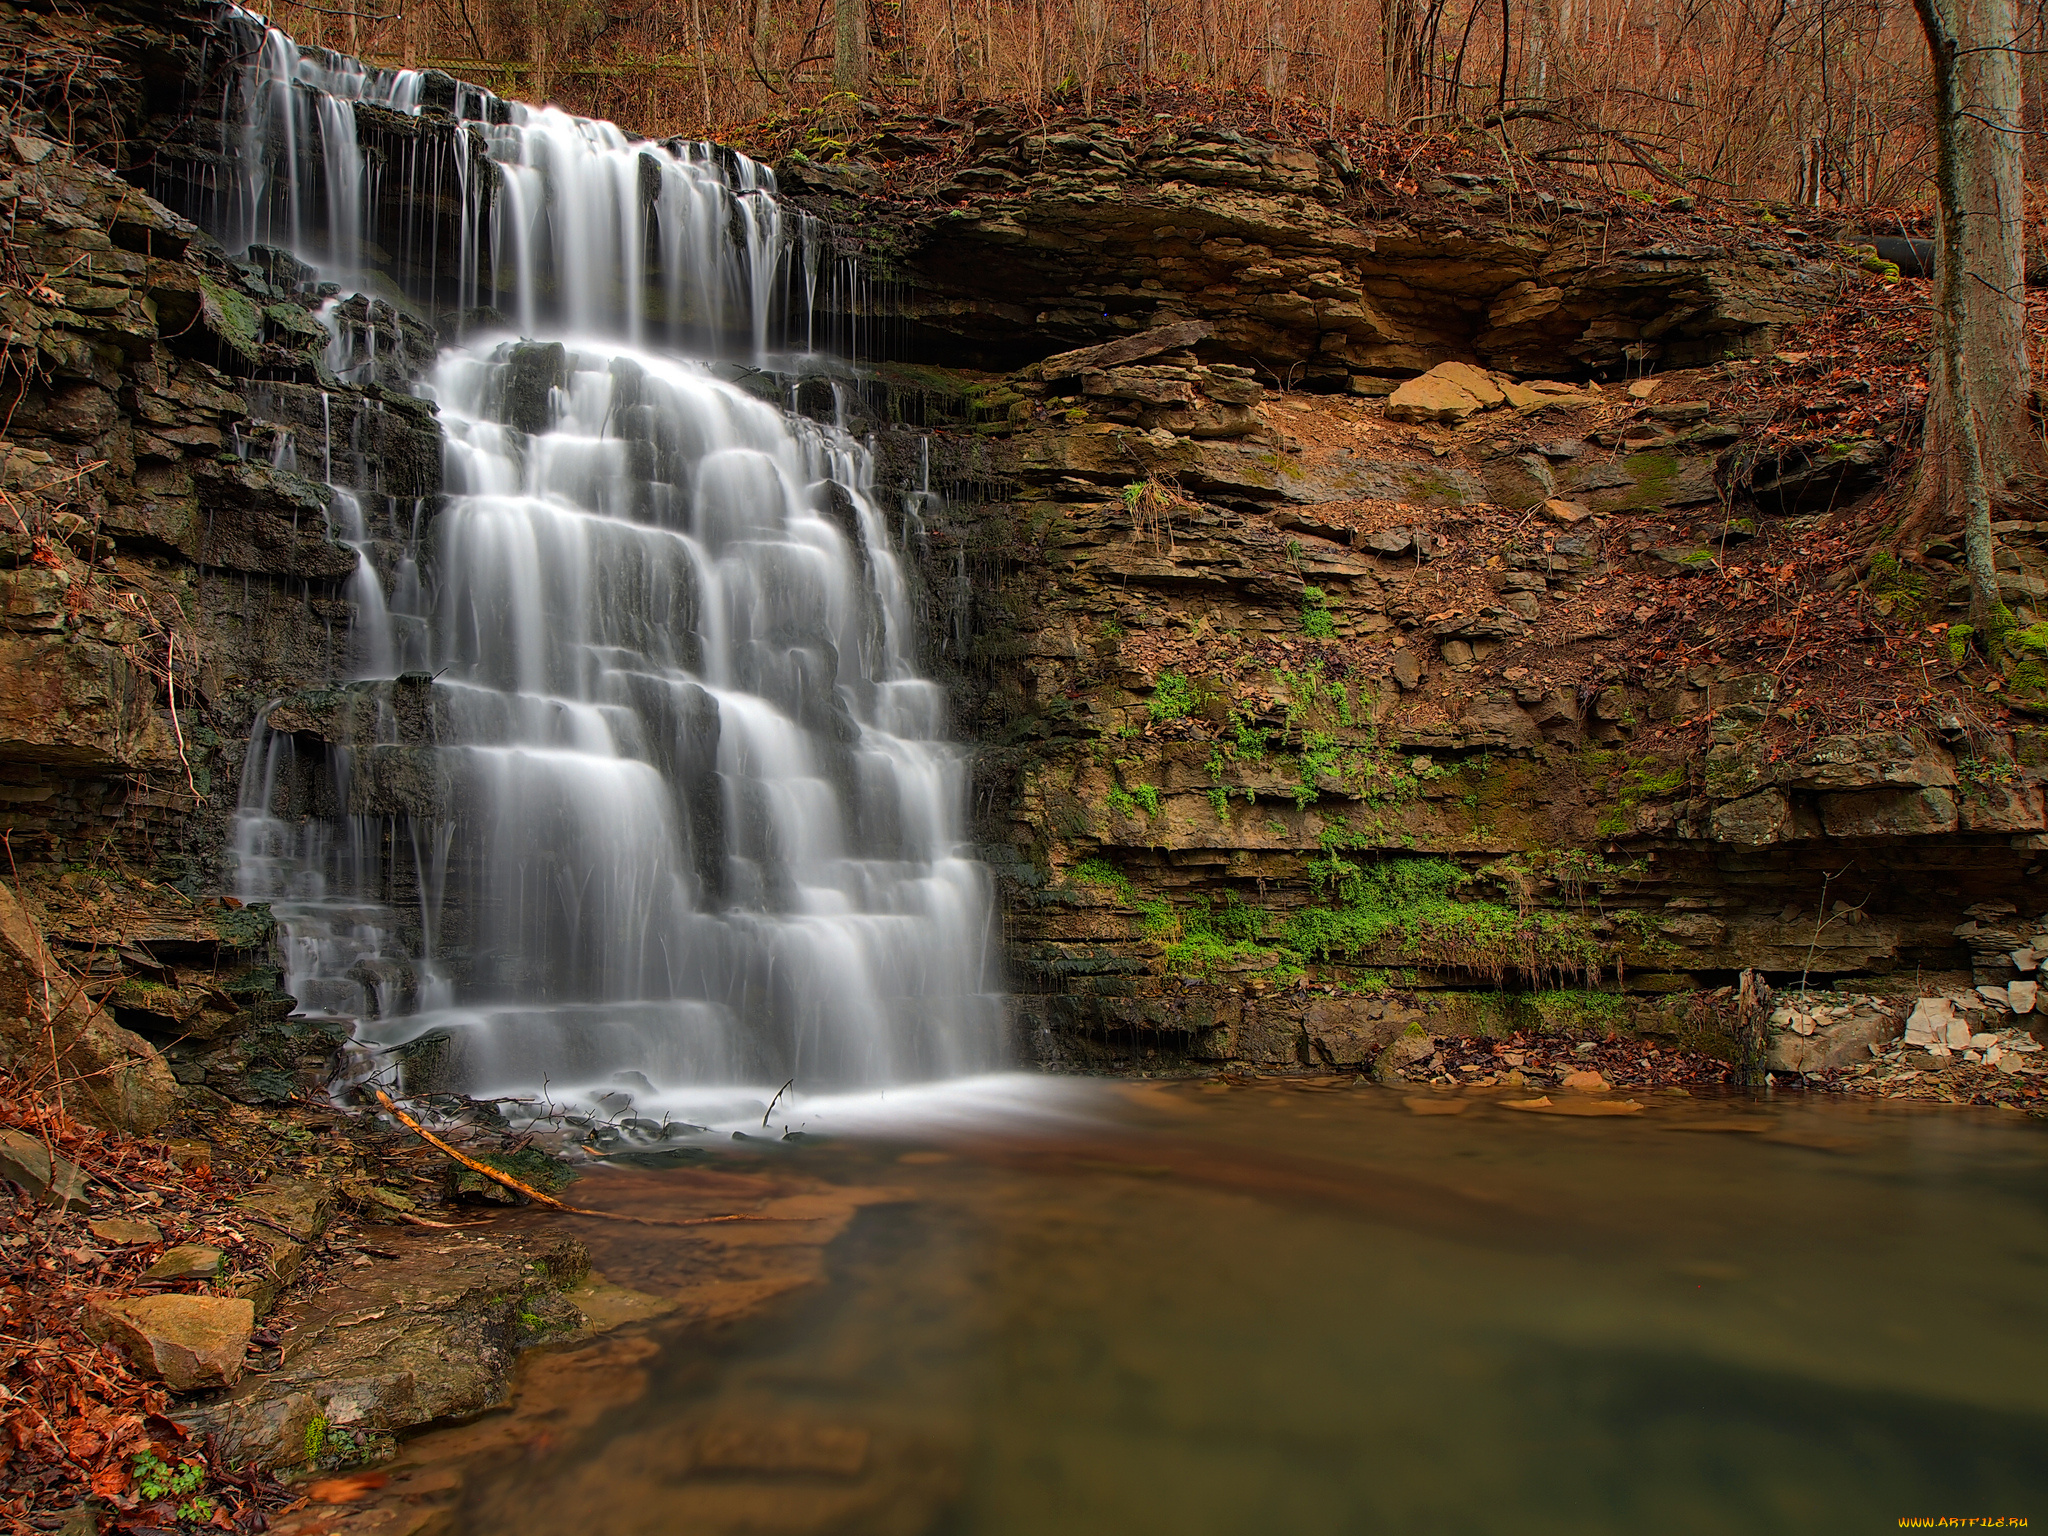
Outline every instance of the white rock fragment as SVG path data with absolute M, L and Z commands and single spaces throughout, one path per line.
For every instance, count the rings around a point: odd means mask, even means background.
M 1983 1051 L 1981 1060 L 1987 1065 L 1995 1065 L 2004 1059 L 2004 1054 L 2000 1046 L 1994 1044 Z
M 2011 951 L 2009 957 L 2016 968 L 2023 973 L 2031 973 L 2036 970 L 2041 956 L 2035 949 L 2030 947 Z
M 1945 1043 L 1953 1049 L 1961 1049 L 1967 1047 L 1973 1035 L 1972 1027 L 1967 1021 L 1956 1019 L 1949 1024 Z
M 2034 1011 L 2037 1003 L 2038 991 L 2038 983 L 2033 981 L 2015 981 L 2007 986 L 2009 1005 L 2016 1014 L 2026 1014 Z
M 1929 1055 L 1939 1060 L 1946 1060 L 1951 1058 L 1954 1052 L 1944 1043 L 1938 1042 L 1927 1047 Z
M 1947 998 L 1923 997 L 1916 1004 L 1907 1024 L 1904 1038 L 1907 1044 L 1925 1047 L 1939 1040 L 1945 1040 L 1948 1027 L 1954 1019 L 1954 1006 Z
M 1988 1002 L 2002 1007 L 2009 1006 L 2008 987 L 1988 984 L 1976 987 L 1977 994 Z
M 2018 1074 L 2022 1069 L 2021 1062 L 2017 1056 L 2010 1054 L 2001 1054 L 1997 1067 L 2000 1072 L 2008 1074 Z
M 1967 1043 L 1972 1048 L 1981 1049 L 1996 1044 L 1999 1038 L 1999 1034 L 1988 1032 L 1981 1032 L 1972 1035 Z

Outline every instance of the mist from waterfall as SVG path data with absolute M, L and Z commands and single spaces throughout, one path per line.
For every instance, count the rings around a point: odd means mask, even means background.
M 420 392 L 439 408 L 446 490 L 437 507 L 378 506 L 374 487 L 333 488 L 328 532 L 364 557 L 351 585 L 353 685 L 369 703 L 370 739 L 327 747 L 336 816 L 289 817 L 278 792 L 303 742 L 259 719 L 245 768 L 234 850 L 242 899 L 272 903 L 301 1010 L 343 1020 L 371 1052 L 435 1035 L 441 1084 L 474 1094 L 631 1095 L 647 1106 L 720 1085 L 820 1089 L 946 1078 L 1000 1064 L 1001 1008 L 992 881 L 966 848 L 967 758 L 947 737 L 944 690 L 919 674 L 912 580 L 863 442 L 774 404 L 777 349 L 807 350 L 820 274 L 839 282 L 814 225 L 783 208 L 767 168 L 710 146 L 635 142 L 611 125 L 504 102 L 472 86 L 305 49 L 238 12 L 248 55 L 224 141 L 240 150 L 210 209 L 224 243 L 283 246 L 330 282 L 331 365 L 339 377 L 377 379 L 378 326 L 354 333 L 331 318 L 350 291 L 396 309 L 459 315 L 468 339 L 443 349 Z M 403 761 L 434 808 L 396 817 L 349 813 L 362 779 Z M 357 110 L 430 120 L 406 168 L 361 148 Z M 401 746 L 389 702 L 399 688 L 429 689 L 430 748 Z M 419 199 L 460 205 L 454 235 L 392 194 L 397 174 Z M 333 441 L 295 446 L 299 467 L 336 477 Z M 433 292 L 400 294 L 387 273 L 395 251 Z M 372 525 L 403 532 L 380 561 Z

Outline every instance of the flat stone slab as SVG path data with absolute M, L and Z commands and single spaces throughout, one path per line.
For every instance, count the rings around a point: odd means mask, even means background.
M 164 1295 L 135 1298 L 112 1298 L 94 1301 L 87 1309 L 87 1335 L 120 1348 L 140 1374 L 161 1380 L 174 1391 L 187 1392 L 232 1385 L 242 1377 L 246 1352 L 254 1326 L 254 1308 L 245 1298 Z

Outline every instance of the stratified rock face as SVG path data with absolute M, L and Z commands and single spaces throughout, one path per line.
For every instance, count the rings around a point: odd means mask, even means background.
M 1668 641 L 1672 610 L 1697 608 L 1745 641 L 1781 557 L 1759 553 L 1809 526 L 1767 486 L 1730 493 L 1741 363 L 1661 376 L 1660 389 L 1518 380 L 1458 362 L 1436 368 L 1386 399 L 1260 387 L 1241 437 L 1206 437 L 1097 382 L 1145 371 L 1202 395 L 1219 381 L 1207 333 L 1176 323 L 951 386 L 967 424 L 931 447 L 932 481 L 986 490 L 923 516 L 936 652 L 955 657 L 964 731 L 979 740 L 983 848 L 1005 880 L 1008 949 L 1022 1048 L 1047 1060 L 1099 1065 L 1235 1061 L 1366 1070 L 1415 1030 L 1605 1029 L 1620 1021 L 1733 1052 L 1715 995 L 1744 967 L 1847 992 L 1975 969 L 1986 1009 L 2029 1021 L 2048 933 L 1974 914 L 1988 901 L 2015 911 L 2047 840 L 2048 733 L 2029 725 L 1978 742 L 1923 715 L 1880 729 L 1828 717 L 1778 665 L 1796 629 L 1781 622 L 1753 665 Z M 1904 1010 L 1875 1004 L 1776 1042 L 1776 1070 L 1810 1072 L 1862 1064 Z M 935 369 L 907 368 L 897 387 L 922 393 L 926 421 L 946 387 Z M 1882 657 L 1882 629 L 1843 632 Z
M 19 132 L 0 148 L 13 198 L 9 244 L 32 283 L 0 295 L 11 380 L 0 484 L 22 516 L 0 534 L 0 782 L 10 782 L 16 859 L 60 861 L 78 851 L 52 809 L 96 794 L 80 780 L 117 774 L 131 814 L 77 832 L 102 843 L 110 829 L 138 864 L 157 863 L 169 850 L 150 842 L 152 796 L 197 815 L 172 840 L 211 862 L 231 800 L 227 782 L 250 716 L 264 699 L 334 671 L 334 624 L 350 612 L 339 590 L 360 567 L 358 551 L 332 536 L 326 479 L 413 502 L 439 486 L 439 441 L 430 406 L 338 381 L 327 367 L 328 334 L 311 316 L 310 274 L 275 251 L 232 263 L 186 222 L 111 173 L 50 140 Z M 389 348 L 394 365 L 432 356 L 431 331 L 418 347 Z
M 22 9 L 0 19 L 10 57 L 33 59 L 0 150 L 12 282 L 0 294 L 6 366 L 0 480 L 11 514 L 0 519 L 0 819 L 19 878 L 0 967 L 37 972 L 35 993 L 0 988 L 0 1038 L 19 1071 L 50 1056 L 36 955 L 48 962 L 67 1107 L 101 1123 L 148 1131 L 166 1121 L 179 1086 L 148 1040 L 162 1042 L 182 1080 L 258 1100 L 292 1093 L 302 1056 L 332 1043 L 283 1020 L 292 1007 L 267 965 L 270 922 L 217 896 L 241 758 L 255 713 L 272 699 L 346 672 L 364 557 L 412 536 L 440 482 L 440 438 L 431 405 L 400 393 L 436 350 L 432 327 L 378 299 L 339 306 L 332 351 L 315 274 L 278 250 L 229 254 L 137 185 L 161 176 L 166 191 L 220 187 L 202 143 L 223 133 L 223 113 L 200 99 L 235 73 L 214 6 L 100 5 L 84 18 Z M 325 481 L 360 498 L 343 527 Z M 66 999 L 87 967 L 98 1007 Z
M 1445 361 L 1475 361 L 1521 374 L 1577 374 L 1606 369 L 1685 366 L 1768 350 L 1778 328 L 1812 312 L 1831 295 L 1829 268 L 1770 236 L 1700 225 L 1620 224 L 1549 196 L 1508 202 L 1512 187 L 1471 177 L 1426 186 L 1412 199 L 1361 181 L 1339 152 L 1325 154 L 1195 125 L 1163 126 L 1155 136 L 1128 137 L 1110 122 L 1045 126 L 994 109 L 978 116 L 970 157 L 942 193 L 958 206 L 916 218 L 901 234 L 902 310 L 932 361 L 1013 367 L 1056 345 L 1075 346 L 1168 323 L 1205 322 L 1215 356 L 1248 361 L 1321 387 L 1419 372 Z M 839 168 L 785 165 L 782 182 L 828 209 L 855 210 L 861 179 Z

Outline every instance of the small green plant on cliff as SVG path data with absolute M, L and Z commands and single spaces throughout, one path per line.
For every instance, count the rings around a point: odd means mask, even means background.
M 1332 847 L 1310 865 L 1311 880 L 1337 897 L 1337 904 L 1300 909 L 1288 917 L 1281 941 L 1308 960 L 1342 960 L 1376 948 L 1391 948 L 1409 963 L 1486 977 L 1497 984 L 1513 973 L 1534 980 L 1582 977 L 1591 982 L 1598 980 L 1602 949 L 1583 916 L 1542 912 L 1526 913 L 1498 901 L 1470 898 L 1463 893 L 1472 878 L 1446 859 L 1385 857 L 1370 864 L 1356 864 Z
M 1080 883 L 1112 889 L 1127 905 L 1135 899 L 1134 890 L 1127 876 L 1106 860 L 1091 857 L 1077 862 L 1070 872 L 1071 879 Z
M 1301 621 L 1303 633 L 1313 639 L 1337 639 L 1335 619 L 1329 607 L 1326 593 L 1319 587 L 1305 586 L 1302 591 Z
M 1201 688 L 1180 671 L 1164 671 L 1158 676 L 1147 709 L 1153 722 L 1162 723 L 1186 717 L 1203 705 L 1203 694 Z
M 1635 809 L 1643 803 L 1666 798 L 1678 792 L 1686 782 L 1686 767 L 1681 763 L 1659 773 L 1647 761 L 1643 764 L 1627 766 L 1622 770 L 1613 805 L 1603 813 L 1596 824 L 1596 832 L 1603 837 L 1625 836 L 1633 829 Z
M 1132 540 L 1147 539 L 1156 544 L 1172 545 L 1172 516 L 1177 511 L 1193 511 L 1198 505 L 1168 478 L 1151 476 L 1142 481 L 1128 484 L 1122 490 L 1122 502 L 1132 521 Z
M 1135 819 L 1141 811 L 1148 818 L 1158 817 L 1161 807 L 1159 792 L 1155 786 L 1140 783 L 1132 786 L 1111 785 L 1107 793 L 1107 799 L 1113 811 L 1127 819 Z
M 1207 899 L 1179 909 L 1163 901 L 1147 904 L 1144 910 L 1146 936 L 1165 941 L 1164 962 L 1169 974 L 1210 979 L 1223 970 L 1253 971 L 1270 980 L 1287 981 L 1303 974 L 1301 956 L 1266 937 L 1275 924 L 1274 913 L 1244 903 L 1234 892 L 1225 892 L 1220 900 Z

